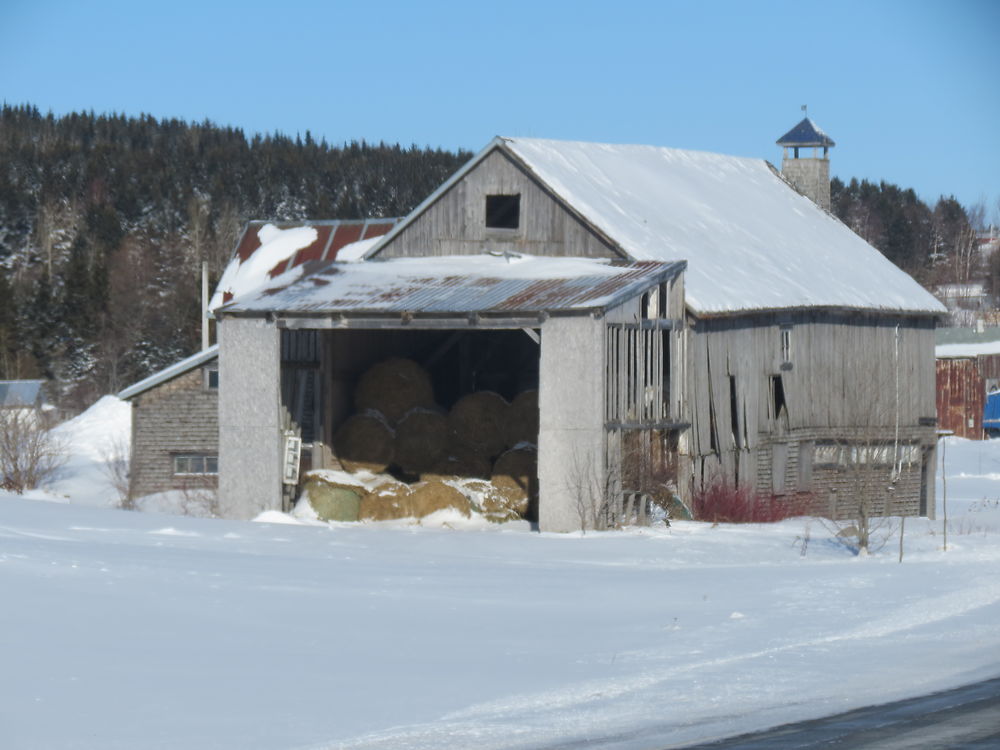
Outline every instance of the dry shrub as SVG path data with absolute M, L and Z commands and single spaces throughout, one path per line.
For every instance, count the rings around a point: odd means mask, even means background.
M 395 463 L 406 472 L 417 474 L 432 469 L 447 455 L 449 443 L 449 429 L 447 416 L 439 412 L 422 408 L 410 410 L 397 424 L 395 438 Z
M 807 514 L 811 498 L 806 494 L 767 495 L 758 493 L 743 485 L 736 485 L 724 480 L 719 480 L 694 493 L 692 500 L 692 514 L 696 520 L 718 523 L 771 523 L 798 516 Z
M 376 364 L 367 370 L 361 377 L 354 394 L 355 407 L 360 412 L 367 410 L 377 411 L 384 415 L 390 423 L 395 425 L 409 410 L 420 407 L 433 407 L 435 403 L 431 379 L 426 370 L 412 360 L 398 357 L 393 357 Z
M 507 423 L 510 406 L 506 400 L 496 392 L 482 391 L 466 395 L 456 402 L 449 415 L 450 428 L 458 442 L 471 448 L 484 457 L 492 458 L 501 453 L 507 444 Z
M 364 414 L 356 414 L 347 419 L 334 434 L 333 443 L 336 456 L 347 471 L 355 472 L 363 469 L 381 474 L 394 460 L 394 433 L 379 414 L 369 412 Z
M 523 442 L 537 444 L 539 428 L 538 390 L 530 390 L 518 394 L 511 403 L 508 415 L 507 428 L 507 445 L 513 447 Z
M 360 502 L 359 520 L 383 521 L 410 517 L 414 515 L 411 500 L 411 490 L 409 486 L 403 483 L 395 482 L 388 482 L 379 486 L 364 496 Z
M 14 408 L 10 409 L 0 409 L 0 485 L 3 489 L 19 493 L 39 486 L 44 482 L 55 479 L 68 457 L 67 447 L 48 430 L 42 415 L 31 409 Z
M 467 517 L 471 516 L 471 506 L 468 500 L 462 492 L 439 481 L 430 481 L 417 486 L 410 495 L 409 499 L 414 516 L 421 518 L 443 509 L 454 508 Z
M 507 451 L 499 457 L 492 470 L 491 483 L 506 500 L 505 506 L 523 517 L 527 517 L 531 508 L 537 499 L 537 454 L 535 450 L 523 448 Z

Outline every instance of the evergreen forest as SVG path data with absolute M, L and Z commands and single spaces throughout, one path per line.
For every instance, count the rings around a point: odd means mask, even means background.
M 29 105 L 4 105 L 0 111 L 0 379 L 44 378 L 56 381 L 59 404 L 69 410 L 81 409 L 103 394 L 114 392 L 196 351 L 200 336 L 200 268 L 205 260 L 214 283 L 228 260 L 240 231 L 248 219 L 282 220 L 379 218 L 405 215 L 471 157 L 470 153 L 360 142 L 334 146 L 309 135 L 247 135 L 237 128 L 169 119 L 76 113 L 57 117 Z M 983 220 L 981 209 L 971 211 L 949 196 L 927 206 L 912 190 L 885 183 L 831 181 L 833 210 L 847 225 L 925 285 L 968 281 L 980 273 L 973 232 Z

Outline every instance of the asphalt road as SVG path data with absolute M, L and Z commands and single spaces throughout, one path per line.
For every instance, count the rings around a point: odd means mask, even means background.
M 683 750 L 790 750 L 807 748 L 849 750 L 1000 750 L 1000 678 L 948 691 L 883 705 L 864 708 L 825 718 L 781 726 L 768 730 L 704 744 L 686 746 Z

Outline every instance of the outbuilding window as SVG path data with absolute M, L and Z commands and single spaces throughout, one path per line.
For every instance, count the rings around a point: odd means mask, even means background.
M 174 475 L 214 475 L 218 474 L 218 459 L 217 455 L 211 454 L 179 454 L 173 456 L 174 462 Z
M 513 230 L 519 228 L 520 203 L 520 194 L 509 195 L 498 194 L 496 195 L 486 195 L 486 201 L 485 224 L 487 228 Z

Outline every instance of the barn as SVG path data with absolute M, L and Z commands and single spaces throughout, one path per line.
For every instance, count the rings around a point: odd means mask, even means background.
M 538 390 L 537 478 L 539 527 L 553 532 L 628 521 L 637 507 L 666 495 L 687 505 L 718 482 L 752 489 L 764 503 L 795 495 L 829 516 L 851 515 L 858 467 L 886 469 L 876 510 L 925 515 L 933 510 L 935 427 L 934 330 L 942 305 L 834 217 L 797 192 L 765 161 L 656 147 L 498 137 L 367 251 L 361 263 L 333 263 L 280 277 L 218 309 L 220 350 L 220 501 L 226 515 L 245 517 L 290 504 L 302 459 L 292 447 L 307 444 L 310 467 L 324 467 L 338 461 L 333 436 L 351 412 L 351 394 L 363 372 L 379 361 L 399 356 L 427 365 L 437 397 L 446 407 L 477 389 L 491 389 L 508 399 L 532 385 Z M 293 383 L 309 380 L 316 418 L 306 431 L 291 415 L 298 396 Z

